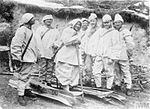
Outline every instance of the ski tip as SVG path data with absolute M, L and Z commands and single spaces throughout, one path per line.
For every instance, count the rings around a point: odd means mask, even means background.
M 79 96 L 83 94 L 83 92 L 75 91 L 69 91 L 72 95 L 77 96 Z

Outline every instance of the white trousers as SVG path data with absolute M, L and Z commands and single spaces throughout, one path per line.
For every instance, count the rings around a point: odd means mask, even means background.
M 120 68 L 123 75 L 124 82 L 126 83 L 127 87 L 125 88 L 131 89 L 132 85 L 132 81 L 131 74 L 129 68 L 129 63 L 126 59 L 126 61 L 121 61 L 120 59 L 119 64 Z
M 56 65 L 56 76 L 61 84 L 64 85 L 69 85 L 74 86 L 78 85 L 79 81 L 79 66 L 71 65 L 66 63 L 60 62 L 59 61 Z
M 22 67 L 21 67 L 20 71 L 14 73 L 14 81 L 12 78 L 9 82 L 9 84 L 14 87 L 17 88 L 18 92 L 19 97 L 20 96 L 23 96 L 26 88 L 27 89 L 28 89 L 30 84 L 30 82 L 33 78 L 32 74 L 33 76 L 33 74 L 38 72 L 39 70 L 37 65 L 33 63 L 23 63 Z
M 112 62 L 113 63 L 109 63 L 109 60 L 106 58 L 105 57 L 102 61 L 102 58 L 98 57 L 96 57 L 95 61 L 92 68 L 93 68 L 93 75 L 95 80 L 96 86 L 97 87 L 102 87 L 102 77 L 105 77 L 106 79 L 106 88 L 111 89 L 113 84 L 114 78 L 114 63 Z M 103 71 L 102 73 L 103 69 L 105 69 L 104 72 Z

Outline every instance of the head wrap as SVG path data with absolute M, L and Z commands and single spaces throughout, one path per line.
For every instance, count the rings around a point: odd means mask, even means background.
M 28 23 L 34 16 L 33 14 L 29 13 L 25 13 L 22 17 L 20 22 L 20 26 L 21 25 Z
M 43 23 L 45 20 L 52 19 L 53 21 L 53 17 L 50 13 L 50 15 L 45 15 L 42 20 Z
M 95 13 L 91 13 L 88 19 L 90 20 L 98 18 L 97 17 L 97 15 Z
M 73 27 L 74 27 L 77 22 L 80 22 L 81 24 L 81 20 L 77 18 L 78 19 L 74 19 L 68 23 L 68 26 Z
M 105 14 L 102 18 L 103 23 L 104 22 L 111 21 L 112 19 L 110 15 L 109 14 Z
M 121 15 L 120 14 L 116 14 L 114 20 L 114 22 L 119 21 L 124 22 L 124 21 Z

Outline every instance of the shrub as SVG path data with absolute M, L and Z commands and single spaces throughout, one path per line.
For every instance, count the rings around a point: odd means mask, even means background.
M 0 1 L 0 15 L 1 19 L 0 22 L 6 21 L 7 22 L 11 22 L 13 19 L 13 10 L 15 6 L 15 4 L 10 2 L 6 2 Z

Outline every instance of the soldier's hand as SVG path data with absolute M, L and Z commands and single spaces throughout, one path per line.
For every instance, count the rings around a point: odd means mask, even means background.
M 77 40 L 73 42 L 73 45 L 80 44 L 82 43 L 78 40 Z
M 58 48 L 58 46 L 54 44 L 53 43 L 52 48 L 55 50 L 59 49 Z

